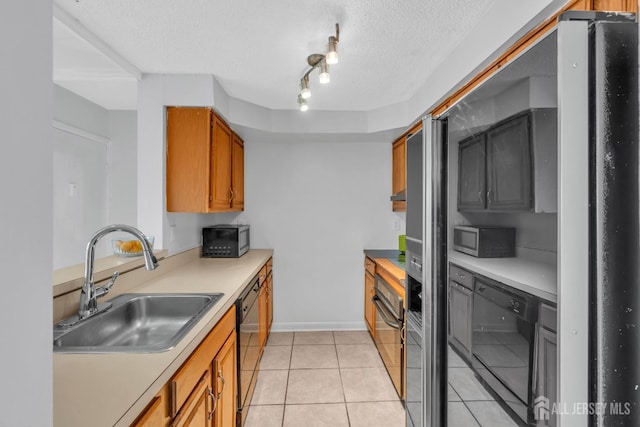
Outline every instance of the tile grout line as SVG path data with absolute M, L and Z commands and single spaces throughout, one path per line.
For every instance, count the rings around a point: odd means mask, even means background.
M 287 406 L 287 400 L 289 384 L 291 369 L 291 365 L 295 343 L 295 332 L 294 332 L 292 337 L 291 346 L 291 352 L 289 358 L 289 364 L 287 372 L 287 380 L 285 392 L 285 396 L 283 404 L 283 410 L 282 414 L 281 427 L 284 427 L 285 418 Z
M 337 350 L 337 346 L 335 336 L 335 331 L 333 331 L 332 334 L 334 340 L 336 357 L 338 366 L 338 372 L 340 380 L 340 386 L 342 391 L 344 408 L 345 409 L 345 413 L 347 417 L 347 421 L 348 427 L 351 427 L 351 419 L 350 417 L 346 399 L 346 394 L 344 388 L 344 384 L 342 376 L 342 370 L 339 356 Z

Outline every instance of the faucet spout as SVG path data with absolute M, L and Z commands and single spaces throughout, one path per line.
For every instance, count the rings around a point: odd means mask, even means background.
M 95 255 L 95 247 L 98 241 L 103 237 L 112 232 L 119 231 L 126 232 L 138 238 L 142 244 L 146 270 L 153 270 L 158 266 L 158 262 L 144 234 L 136 228 L 125 224 L 114 224 L 102 228 L 95 232 L 88 242 L 86 250 L 85 269 L 84 281 L 81 292 L 78 313 L 79 320 L 95 315 L 99 312 L 97 298 L 107 294 L 117 275 L 114 275 L 109 287 L 97 292 L 93 278 Z

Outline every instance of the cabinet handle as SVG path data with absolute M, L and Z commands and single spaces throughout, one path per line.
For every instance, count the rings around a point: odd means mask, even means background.
M 465 278 L 466 280 L 466 275 L 462 274 L 458 274 L 460 279 L 464 280 Z
M 233 191 L 231 187 L 229 190 L 229 203 L 231 203 L 233 199 Z
M 211 420 L 212 420 L 215 412 L 217 408 L 217 400 L 210 386 L 207 390 L 209 396 L 212 400 L 213 406 L 212 410 L 208 413 L 208 419 Z
M 484 189 L 481 188 L 478 193 L 478 199 L 481 203 L 483 201 L 483 197 Z
M 492 191 L 492 189 L 489 189 L 487 193 L 487 201 L 490 203 L 492 203 L 491 195 Z
M 218 370 L 218 377 L 221 381 L 222 382 L 222 386 L 219 393 L 218 392 L 218 396 L 220 396 L 224 390 L 225 384 L 225 380 L 223 375 L 222 374 L 222 370 Z

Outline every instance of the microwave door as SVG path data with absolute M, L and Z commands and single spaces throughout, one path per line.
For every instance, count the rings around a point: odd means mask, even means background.
M 454 228 L 454 241 L 457 249 L 462 252 L 469 254 L 476 254 L 478 249 L 477 247 L 478 237 L 478 233 L 475 231 L 469 231 L 462 228 Z

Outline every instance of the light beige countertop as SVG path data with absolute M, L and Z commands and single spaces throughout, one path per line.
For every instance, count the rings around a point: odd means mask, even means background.
M 555 253 L 535 250 L 518 249 L 515 258 L 477 258 L 452 250 L 448 250 L 448 261 L 469 270 L 546 300 L 557 303 L 557 262 Z
M 154 396 L 165 384 L 232 305 L 249 282 L 259 271 L 261 267 L 273 254 L 273 250 L 259 249 L 250 251 L 241 257 L 232 259 L 212 258 L 198 258 L 141 284 L 131 292 L 136 293 L 204 293 L 221 292 L 225 294 L 213 307 L 172 350 L 160 353 L 138 354 L 53 354 L 54 425 L 61 427 L 88 426 L 128 426 L 142 411 Z M 164 261 L 160 261 L 160 269 Z

